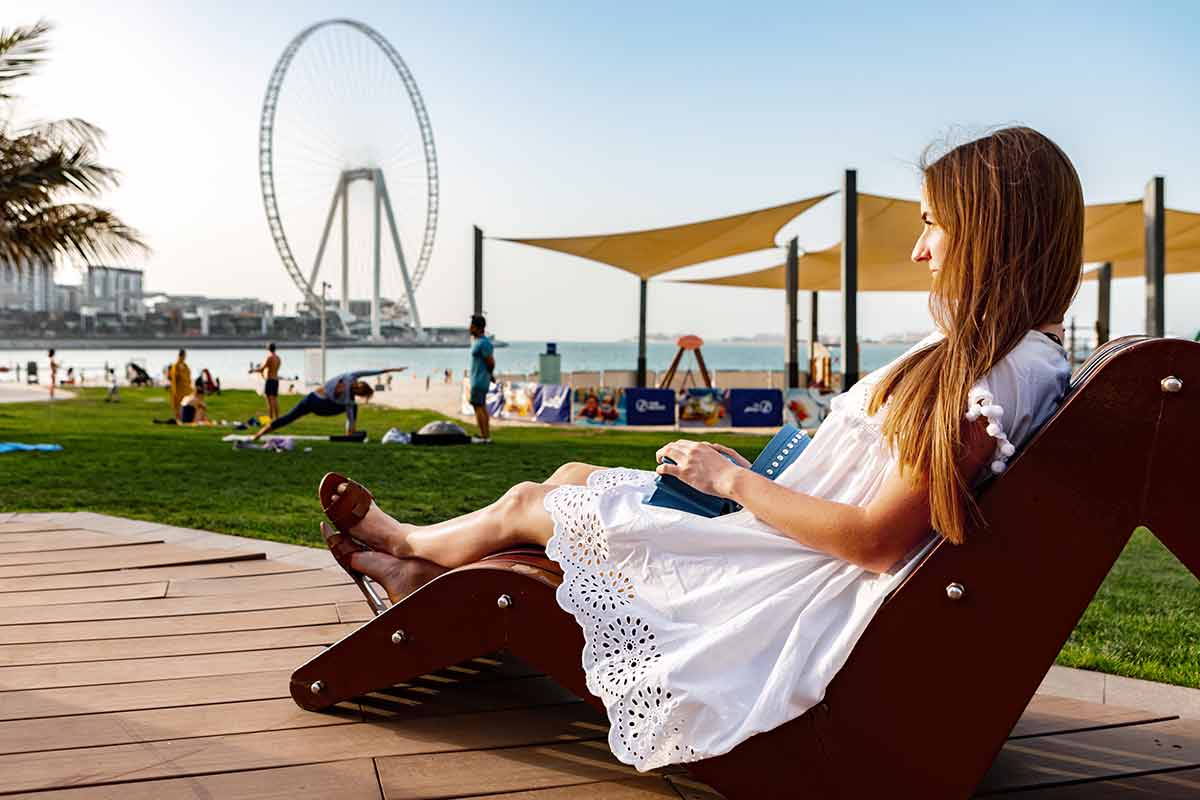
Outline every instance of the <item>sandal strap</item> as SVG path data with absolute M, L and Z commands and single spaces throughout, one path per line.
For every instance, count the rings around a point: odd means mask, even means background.
M 329 520 L 339 532 L 346 533 L 364 519 L 368 512 L 373 501 L 373 497 L 367 489 L 356 482 L 347 479 L 347 490 L 339 495 L 338 499 L 323 510 Z

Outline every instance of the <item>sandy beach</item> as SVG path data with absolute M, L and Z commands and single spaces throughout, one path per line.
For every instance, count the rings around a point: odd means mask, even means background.
M 30 385 L 11 383 L 0 383 L 0 403 L 16 403 L 46 401 L 50 400 L 48 387 L 36 384 Z M 56 391 L 55 400 L 73 399 L 75 395 L 71 392 L 60 388 Z

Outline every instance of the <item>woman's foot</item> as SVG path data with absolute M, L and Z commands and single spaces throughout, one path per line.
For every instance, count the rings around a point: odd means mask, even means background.
M 381 510 L 377 504 L 372 500 L 365 517 L 348 530 L 351 537 L 372 550 L 396 558 L 408 558 L 413 557 L 407 542 L 408 527 Z M 350 488 L 348 482 L 342 482 L 335 487 L 335 492 L 330 498 L 331 507 Z
M 358 572 L 370 578 L 384 589 L 393 604 L 448 570 L 440 565 L 418 558 L 398 558 L 387 553 L 363 549 L 351 536 L 334 532 L 326 541 L 337 563 L 349 572 Z

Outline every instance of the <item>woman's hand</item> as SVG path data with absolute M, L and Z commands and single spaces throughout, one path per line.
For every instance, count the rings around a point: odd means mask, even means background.
M 718 452 L 728 456 L 739 466 L 747 469 L 751 468 L 752 463 L 749 461 L 736 450 L 720 444 L 709 442 L 701 442 L 705 445 L 714 449 Z
M 730 462 L 714 447 L 704 443 L 687 440 L 680 440 L 669 443 L 656 452 L 656 460 L 660 462 L 656 470 L 661 475 L 672 475 L 702 492 L 728 498 L 732 490 L 732 480 L 742 468 Z M 663 457 L 672 459 L 676 464 L 662 463 Z

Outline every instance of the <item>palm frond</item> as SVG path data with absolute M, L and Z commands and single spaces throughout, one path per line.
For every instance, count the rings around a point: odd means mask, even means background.
M 33 263 L 56 263 L 61 257 L 86 263 L 123 258 L 136 251 L 146 252 L 148 248 L 138 231 L 128 226 L 109 211 L 88 204 L 70 203 L 40 208 L 32 213 L 15 218 L 8 217 L 0 218 L 0 262 L 18 266 Z
M 10 99 L 11 95 L 5 92 L 7 85 L 21 78 L 31 75 L 44 60 L 48 48 L 46 37 L 53 27 L 49 22 L 42 20 L 30 26 L 21 26 L 8 29 L 0 29 L 0 99 Z

